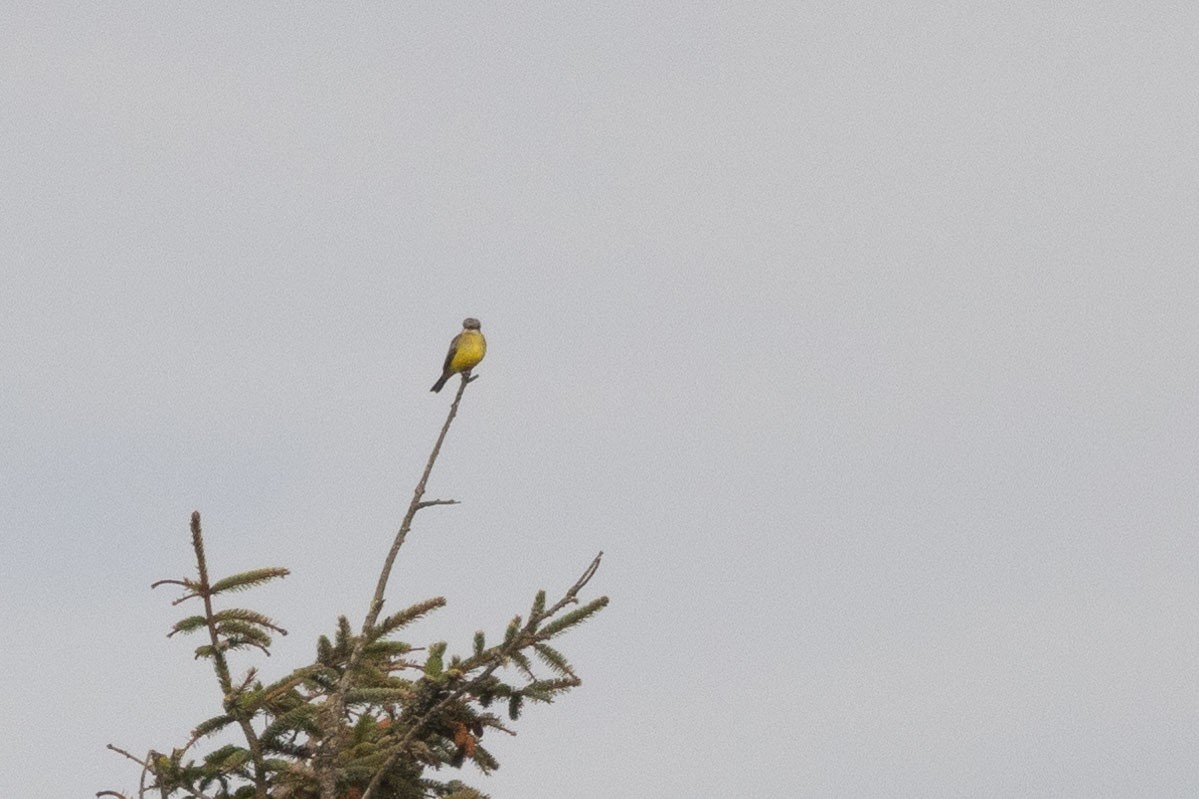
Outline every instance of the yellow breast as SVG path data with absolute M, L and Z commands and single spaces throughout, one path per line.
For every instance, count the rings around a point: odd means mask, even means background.
M 482 360 L 486 352 L 486 340 L 479 330 L 464 330 L 457 338 L 456 350 L 450 364 L 451 371 L 460 372 L 472 368 Z

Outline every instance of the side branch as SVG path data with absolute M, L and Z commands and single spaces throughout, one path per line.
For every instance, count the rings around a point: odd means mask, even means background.
M 144 767 L 148 767 L 148 761 L 144 761 L 125 750 L 110 743 L 105 746 L 106 748 L 123 756 Z
M 417 510 L 427 507 L 442 505 L 452 505 L 459 504 L 459 500 L 445 500 L 437 499 L 435 500 L 428 500 L 417 503 Z
M 552 616 L 567 604 L 577 603 L 577 595 L 587 584 L 598 570 L 604 553 L 600 551 L 576 582 L 557 603 L 545 612 L 542 618 L 546 618 Z

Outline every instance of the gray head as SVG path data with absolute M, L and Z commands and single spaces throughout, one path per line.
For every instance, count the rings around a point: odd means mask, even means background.
M 472 318 L 465 318 L 462 324 L 464 329 L 475 330 L 480 330 L 480 324 L 479 320 Z

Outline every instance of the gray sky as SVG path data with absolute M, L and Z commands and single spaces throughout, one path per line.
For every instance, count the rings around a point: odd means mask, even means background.
M 1199 467 L 1199 270 L 1199 12 L 1187 4 L 624 4 L 477 6 L 12 3 L 0 17 L 0 515 L 0 713 L 6 728 L 0 795 L 78 796 L 136 786 L 137 770 L 102 747 L 169 748 L 219 705 L 210 671 L 165 631 L 184 612 L 150 582 L 191 573 L 187 515 L 201 510 L 214 572 L 285 564 L 293 576 L 243 599 L 292 631 L 262 666 L 270 678 L 305 662 L 341 612 L 357 621 L 450 398 L 428 392 L 462 316 L 479 316 L 490 345 L 428 490 L 464 504 L 422 512 L 392 581 L 389 608 L 443 593 L 451 604 L 407 636 L 464 651 L 478 626 L 498 634 L 540 587 L 563 591 L 601 548 L 607 555 L 590 592 L 610 594 L 613 606 L 562 644 L 586 684 L 553 706 L 529 708 L 514 739 L 487 739 L 503 766 L 493 778 L 461 775 L 496 796 L 1194 796 L 1199 789 Z

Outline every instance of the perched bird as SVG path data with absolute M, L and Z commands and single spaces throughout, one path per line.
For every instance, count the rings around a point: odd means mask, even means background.
M 482 360 L 486 352 L 486 341 L 480 330 L 480 324 L 477 319 L 468 318 L 463 321 L 463 330 L 451 342 L 444 364 L 442 375 L 430 390 L 438 393 L 453 374 L 464 373 L 469 377 L 470 370 Z

